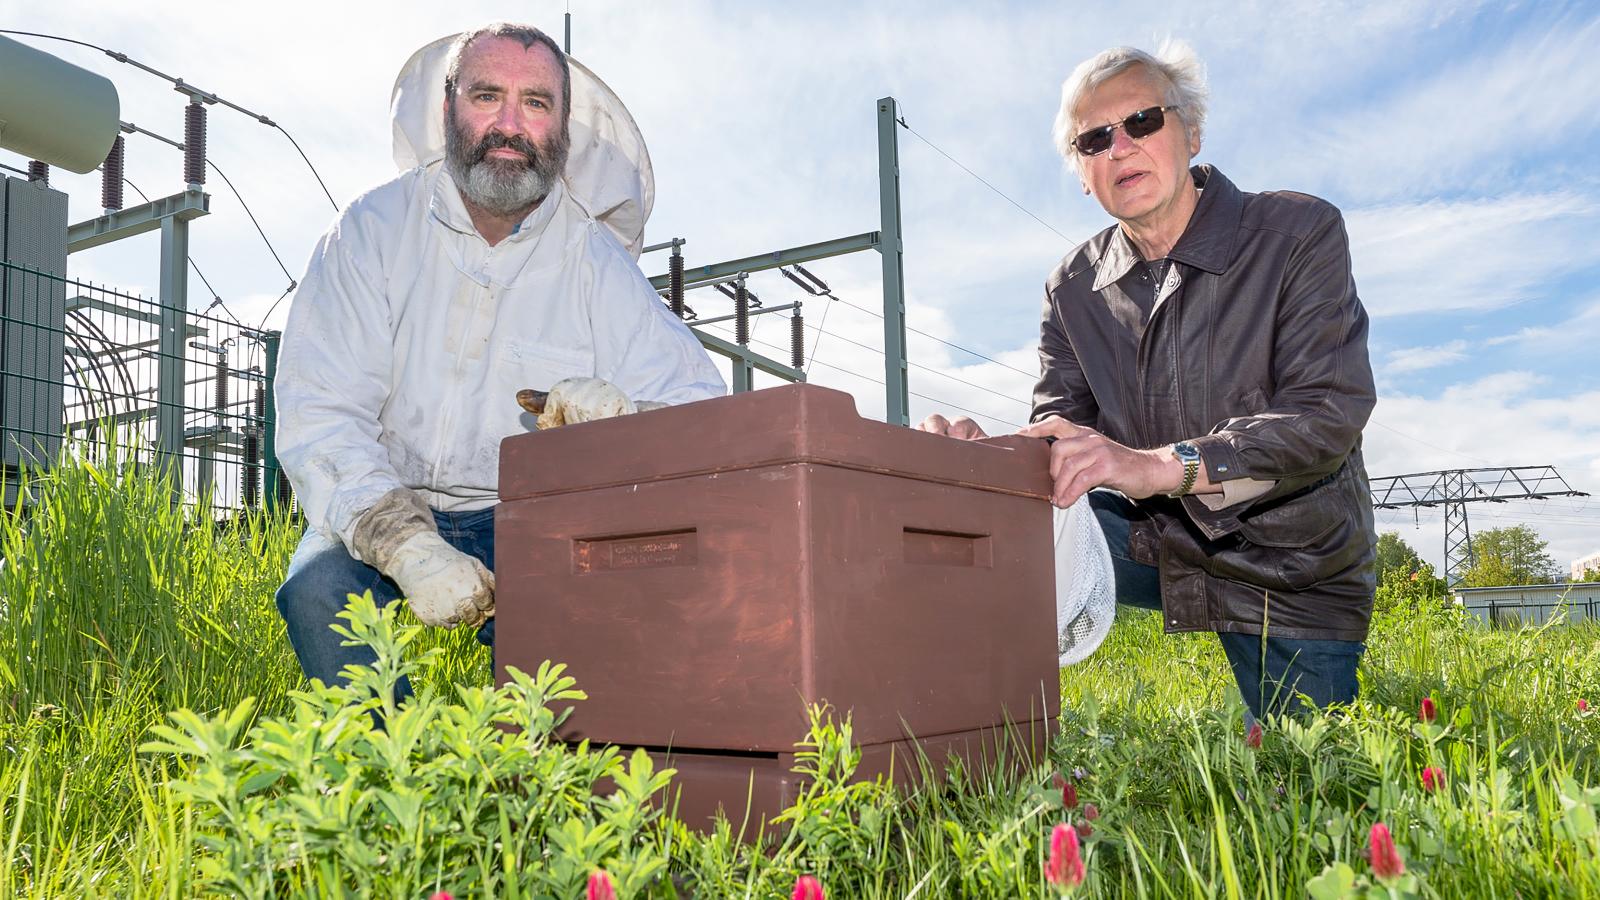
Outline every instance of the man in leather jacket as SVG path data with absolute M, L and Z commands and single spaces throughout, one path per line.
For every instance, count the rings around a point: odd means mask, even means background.
M 1161 610 L 1166 631 L 1215 631 L 1253 716 L 1300 710 L 1302 695 L 1316 705 L 1353 701 L 1374 595 L 1375 528 L 1359 438 L 1376 399 L 1366 343 L 1369 324 L 1352 279 L 1346 232 L 1338 209 L 1320 199 L 1292 192 L 1245 193 L 1211 165 L 1192 166 L 1205 118 L 1205 91 L 1198 60 L 1181 44 L 1157 57 L 1129 48 L 1111 49 L 1081 64 L 1065 83 L 1055 139 L 1089 193 L 1118 222 L 1070 252 L 1047 281 L 1040 345 L 1042 370 L 1026 435 L 1052 439 L 1053 502 L 1064 507 L 1087 495 L 1107 536 L 1120 602 Z M 977 436 L 975 423 L 933 416 L 920 427 L 961 437 Z

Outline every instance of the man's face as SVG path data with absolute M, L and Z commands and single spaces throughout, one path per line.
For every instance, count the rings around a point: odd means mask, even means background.
M 1198 141 L 1190 139 L 1179 111 L 1167 111 L 1163 129 L 1140 139 L 1129 138 L 1124 127 L 1115 128 L 1112 148 L 1097 155 L 1078 159 L 1080 177 L 1087 191 L 1117 220 L 1137 222 L 1160 221 L 1163 214 L 1173 208 L 1190 177 L 1188 170 L 1191 158 L 1199 151 Z M 1076 112 L 1076 133 L 1119 122 L 1137 111 L 1166 104 L 1161 82 L 1142 67 L 1133 68 L 1104 82 L 1081 101 Z
M 564 169 L 569 141 L 562 104 L 562 71 L 553 53 L 541 43 L 525 49 L 520 41 L 502 36 L 476 39 L 465 51 L 454 95 L 446 98 L 444 111 L 447 141 L 447 164 L 465 198 L 494 214 L 509 215 L 526 210 L 547 195 Z

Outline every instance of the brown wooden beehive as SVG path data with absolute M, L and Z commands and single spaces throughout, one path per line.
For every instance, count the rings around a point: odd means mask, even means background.
M 915 776 L 917 745 L 938 768 L 953 753 L 973 767 L 990 764 L 1006 741 L 1012 759 L 1040 751 L 1059 704 L 1047 447 L 1043 442 L 1018 438 L 965 442 L 861 419 L 848 394 L 809 385 L 793 385 L 509 438 L 501 450 L 501 504 L 496 515 L 497 666 L 532 670 L 543 660 L 563 661 L 588 697 L 563 727 L 563 737 L 647 748 L 678 770 L 679 816 L 701 828 L 720 805 L 732 822 L 759 822 L 786 807 L 794 794 L 794 744 L 807 733 L 806 704 L 824 702 L 850 717 L 864 757 L 859 775 Z

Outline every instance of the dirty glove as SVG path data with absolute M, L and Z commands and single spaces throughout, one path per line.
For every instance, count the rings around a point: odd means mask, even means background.
M 548 393 L 528 389 L 517 392 L 517 400 L 524 409 L 537 415 L 536 427 L 541 430 L 571 423 L 579 423 L 662 408 L 669 404 L 653 401 L 633 401 L 616 386 L 602 379 L 587 377 L 574 377 L 557 382 Z
M 384 495 L 359 521 L 352 536 L 353 549 L 362 559 L 396 582 L 416 617 L 427 625 L 451 627 L 463 623 L 475 627 L 494 612 L 494 577 L 477 559 L 454 548 L 438 534 L 431 512 L 418 493 L 400 487 Z

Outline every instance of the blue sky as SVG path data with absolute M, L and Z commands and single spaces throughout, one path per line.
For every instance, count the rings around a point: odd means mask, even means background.
M 1188 40 L 1208 64 L 1212 107 L 1202 154 L 1247 190 L 1296 189 L 1326 197 L 1345 211 L 1361 294 L 1373 319 L 1371 349 L 1381 400 L 1365 439 L 1374 476 L 1464 466 L 1555 464 L 1576 488 L 1600 492 L 1600 380 L 1591 361 L 1600 336 L 1600 11 L 1592 4 L 1375 3 L 674 3 L 574 2 L 574 52 L 625 99 L 650 145 L 658 195 L 646 240 L 685 237 L 691 265 L 877 229 L 875 99 L 896 96 L 909 126 L 1052 226 L 1025 215 L 914 135 L 900 131 L 910 326 L 992 357 L 990 363 L 913 334 L 913 413 L 966 407 L 994 431 L 1025 420 L 1043 279 L 1071 245 L 1109 224 L 1049 144 L 1061 80 L 1079 60 L 1116 43 L 1151 48 L 1167 35 Z M 6 27 L 49 32 L 109 46 L 275 118 L 295 135 L 341 202 L 392 175 L 386 109 L 393 77 L 408 54 L 434 38 L 495 18 L 520 15 L 559 35 L 564 2 L 409 4 L 279 2 L 193 16 L 185 3 L 96 5 L 68 0 L 7 15 Z M 213 108 L 210 145 L 296 276 L 333 210 L 285 139 L 251 121 Z M 194 257 L 234 311 L 256 320 L 286 282 L 226 188 L 214 184 L 213 215 L 195 226 Z M 853 392 L 864 414 L 881 414 L 881 357 L 852 343 L 882 346 L 877 321 L 844 305 L 831 307 L 811 380 Z M 1600 548 L 1600 501 L 1562 500 L 1473 507 L 1474 528 L 1525 523 L 1540 529 L 1559 563 Z M 29 39 L 30 43 L 113 78 L 122 94 L 124 119 L 166 134 L 181 135 L 181 98 L 163 84 L 91 51 Z M 154 294 L 154 239 L 74 256 L 74 275 Z M 810 266 L 853 304 L 878 306 L 879 262 L 871 253 Z M 129 177 L 153 195 L 179 190 L 177 155 L 146 139 L 130 140 Z M 1434 513 L 1379 515 L 1436 564 L 1442 555 L 1442 524 Z M 58 174 L 78 220 L 97 212 L 97 178 Z M 774 274 L 752 283 L 770 301 L 801 299 Z M 761 323 L 755 337 L 783 345 L 785 327 Z M 690 297 L 703 316 L 726 311 L 710 295 Z M 664 271 L 665 259 L 645 257 L 646 273 Z

